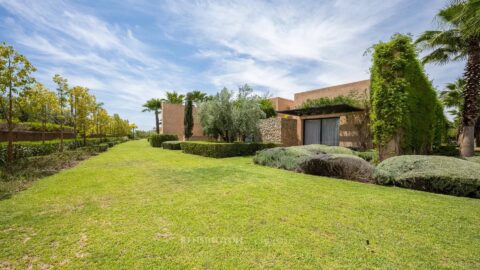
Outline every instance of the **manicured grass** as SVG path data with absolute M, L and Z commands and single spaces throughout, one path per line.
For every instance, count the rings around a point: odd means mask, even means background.
M 143 140 L 122 144 L 71 169 L 38 181 L 31 187 L 7 200 L 0 201 L 0 268 L 52 267 L 75 269 L 139 269 L 143 268 L 178 269 L 243 269 L 247 268 L 310 269 L 354 268 L 369 269 L 480 269 L 480 200 L 441 195 L 299 174 L 277 169 L 254 165 L 250 157 L 214 159 L 151 147 Z

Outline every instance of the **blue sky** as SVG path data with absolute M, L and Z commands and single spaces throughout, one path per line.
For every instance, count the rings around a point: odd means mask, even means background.
M 67 78 L 71 85 L 88 86 L 110 113 L 118 113 L 144 129 L 153 128 L 153 115 L 141 112 L 141 105 L 151 97 L 164 97 L 164 92 L 174 90 L 183 93 L 193 90 L 200 90 L 213 94 L 224 86 L 233 89 L 248 82 L 257 92 L 268 92 L 273 96 L 292 98 L 295 92 L 369 78 L 370 56 L 363 54 L 372 44 L 386 40 L 396 32 L 411 33 L 415 38 L 421 31 L 438 27 L 433 15 L 446 4 L 446 0 L 407 0 L 255 1 L 244 0 L 234 1 L 147 1 L 143 0 L 101 1 L 0 0 L 0 40 L 8 42 L 29 58 L 38 69 L 35 75 L 38 80 L 53 89 L 52 77 L 56 72 Z M 426 69 L 430 78 L 439 89 L 463 74 L 463 62 L 441 66 L 427 65 Z

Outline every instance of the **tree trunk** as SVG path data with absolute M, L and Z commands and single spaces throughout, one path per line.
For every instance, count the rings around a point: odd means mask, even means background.
M 42 122 L 42 144 L 45 144 L 45 138 L 46 126 L 46 122 L 44 119 Z
M 465 79 L 466 83 L 464 93 L 464 106 L 462 114 L 463 131 L 460 146 L 460 152 L 463 157 L 470 157 L 474 155 L 474 129 L 478 114 L 478 104 L 477 100 L 480 86 L 480 41 L 475 39 L 470 41 L 467 64 L 465 74 Z
M 7 169 L 10 173 L 12 169 L 13 159 L 13 130 L 13 121 L 12 116 L 13 112 L 12 87 L 10 83 L 9 92 L 9 104 L 7 122 L 8 133 L 7 136 L 8 143 L 7 150 Z
M 476 147 L 480 147 L 480 117 L 478 117 L 476 122 L 475 131 L 475 139 Z
M 160 134 L 159 123 L 158 113 L 158 109 L 155 109 L 155 113 L 156 125 L 156 133 L 159 134 Z

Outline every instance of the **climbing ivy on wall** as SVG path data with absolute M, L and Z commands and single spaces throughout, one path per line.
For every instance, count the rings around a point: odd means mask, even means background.
M 410 36 L 397 34 L 388 42 L 381 42 L 373 46 L 373 65 L 371 69 L 371 127 L 375 144 L 381 149 L 394 139 L 396 145 L 395 154 L 406 154 L 410 153 L 423 154 L 431 151 L 435 133 L 438 101 L 435 90 L 426 75 L 423 67 L 417 58 L 417 53 Z

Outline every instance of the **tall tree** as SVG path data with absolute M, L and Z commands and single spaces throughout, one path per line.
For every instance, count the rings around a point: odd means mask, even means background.
M 96 102 L 95 97 L 90 94 L 88 88 L 84 87 L 76 86 L 75 101 L 75 105 L 76 117 L 75 122 L 78 127 L 79 132 L 82 136 L 84 144 L 86 144 L 86 138 L 89 133 L 92 129 L 94 125 L 93 118 L 93 111 L 95 110 Z
M 174 104 L 182 104 L 184 101 L 185 96 L 181 94 L 179 94 L 175 91 L 171 92 L 166 92 L 167 97 L 166 101 L 169 103 Z
M 193 118 L 193 102 L 190 94 L 187 94 L 184 111 L 184 132 L 185 140 L 188 140 L 193 134 L 194 119 Z
M 45 141 L 45 135 L 47 127 L 47 123 L 52 120 L 59 111 L 59 107 L 58 100 L 55 93 L 46 88 L 42 83 L 36 83 L 33 87 L 26 90 L 20 94 L 19 102 L 25 109 L 31 117 L 30 116 L 31 120 L 40 121 L 42 124 L 42 143 L 46 142 Z
M 155 116 L 156 132 L 158 134 L 160 133 L 159 122 L 159 118 L 158 116 L 160 109 L 161 111 L 163 99 L 157 99 L 153 98 L 149 100 L 142 106 L 146 109 L 141 110 L 143 111 L 141 112 L 154 112 Z
M 10 171 L 13 160 L 13 143 L 14 115 L 15 113 L 14 102 L 19 92 L 23 91 L 27 88 L 34 82 L 34 78 L 30 74 L 36 70 L 34 66 L 29 62 L 27 58 L 19 53 L 11 46 L 7 46 L 5 42 L 0 45 L 0 91 L 5 108 L 3 108 L 7 123 L 8 134 L 7 136 L 8 140 L 7 153 L 7 169 Z
M 444 64 L 449 62 L 467 59 L 464 76 L 465 81 L 464 100 L 464 104 L 462 112 L 462 130 L 460 140 L 460 151 L 462 156 L 468 157 L 474 155 L 474 130 L 478 115 L 478 105 L 477 101 L 480 89 L 480 11 L 480 1 L 476 0 L 458 0 L 452 2 L 450 5 L 440 11 L 437 16 L 442 25 L 442 30 L 426 31 L 417 39 L 417 44 L 421 45 L 423 49 L 428 49 L 433 51 L 422 59 L 424 63 L 437 63 Z
M 60 109 L 59 117 L 60 123 L 60 152 L 63 152 L 64 148 L 64 132 L 63 127 L 65 120 L 65 110 L 66 96 L 69 90 L 68 86 L 68 82 L 67 79 L 62 78 L 59 74 L 55 74 L 53 78 L 53 80 L 57 85 L 57 92 L 58 102 Z

